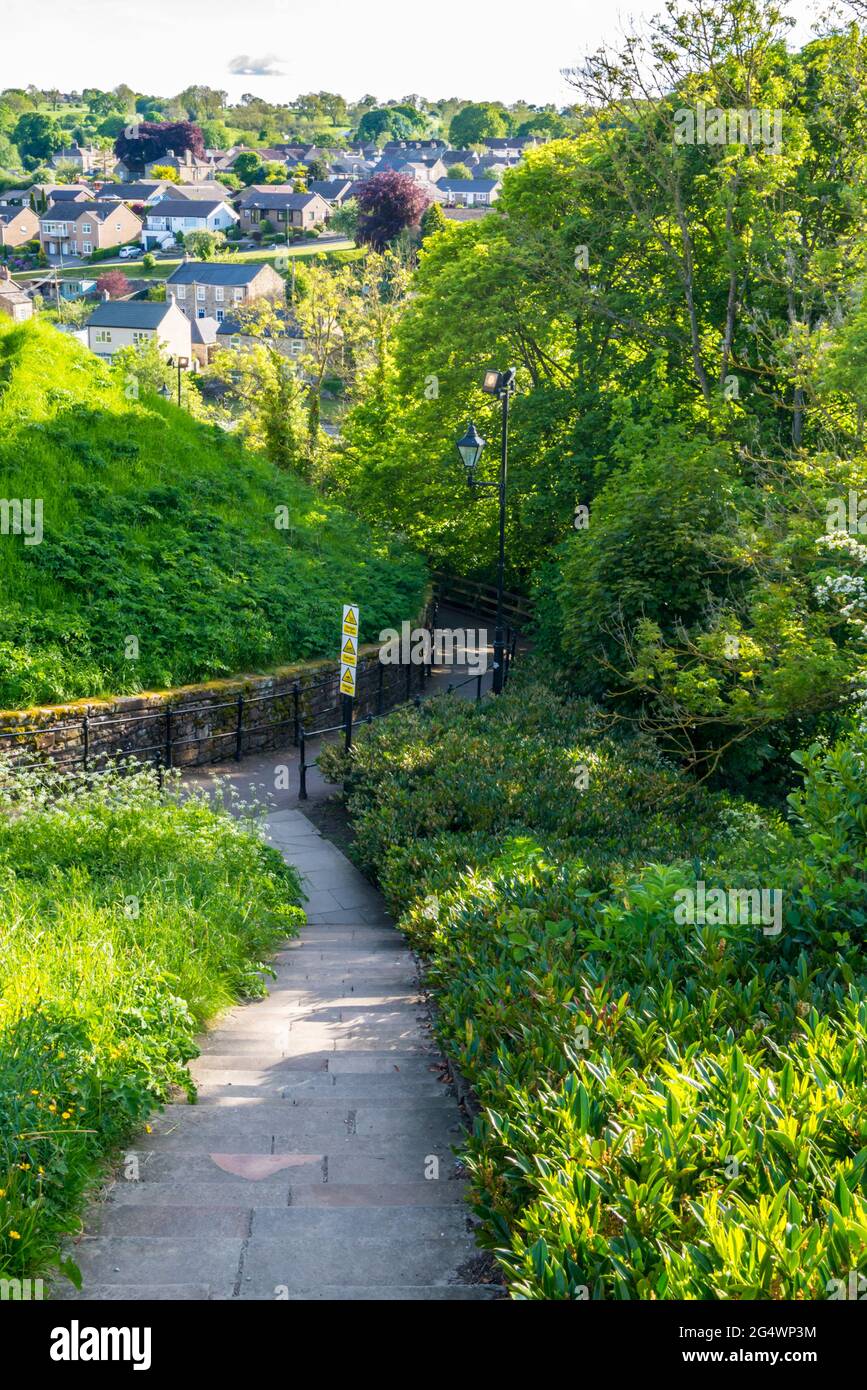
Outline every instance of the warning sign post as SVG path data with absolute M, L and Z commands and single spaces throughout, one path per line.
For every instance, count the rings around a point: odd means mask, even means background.
M 356 682 L 360 617 L 358 604 L 344 604 L 343 610 L 342 628 L 339 653 L 341 666 L 340 691 L 343 697 L 343 711 L 345 730 L 345 747 L 347 751 L 351 748 L 353 700 L 356 694 Z

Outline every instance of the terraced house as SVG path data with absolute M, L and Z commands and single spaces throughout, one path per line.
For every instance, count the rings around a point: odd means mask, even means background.
M 39 217 L 39 240 L 46 255 L 88 255 L 97 250 L 122 245 L 139 239 L 142 227 L 142 220 L 122 202 L 76 202 L 69 200 L 52 206 Z
M 214 318 L 219 325 L 234 310 L 257 299 L 265 298 L 277 303 L 285 303 L 285 281 L 269 264 L 241 264 L 189 261 L 177 269 L 166 282 L 166 299 L 174 303 L 191 319 Z

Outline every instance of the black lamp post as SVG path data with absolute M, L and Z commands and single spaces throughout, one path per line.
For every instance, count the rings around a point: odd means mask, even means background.
M 482 389 L 487 393 L 496 396 L 501 402 L 501 452 L 499 476 L 496 482 L 481 482 L 477 480 L 476 471 L 485 443 L 471 421 L 468 425 L 466 433 L 457 443 L 459 453 L 466 469 L 468 483 L 471 489 L 497 489 L 499 496 L 499 536 L 497 586 L 497 609 L 494 645 L 493 693 L 498 694 L 503 690 L 505 671 L 505 643 L 503 617 L 505 527 L 507 483 L 507 457 L 509 402 L 515 388 L 516 369 L 510 368 L 503 372 L 492 370 L 486 371 Z
M 184 356 L 179 356 L 174 359 L 170 357 L 167 362 L 169 366 L 175 365 L 177 369 L 177 404 L 180 409 L 182 403 L 182 394 L 181 390 L 182 378 L 182 372 L 188 368 L 189 364 L 189 359 Z

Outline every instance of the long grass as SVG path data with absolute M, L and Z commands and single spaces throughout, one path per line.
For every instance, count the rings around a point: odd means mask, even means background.
M 239 997 L 262 993 L 262 970 L 276 942 L 294 933 L 302 919 L 299 877 L 259 838 L 254 822 L 200 796 L 181 798 L 176 782 L 160 790 L 151 771 L 111 771 L 88 780 L 52 778 L 50 784 L 0 778 L 0 1276 L 38 1273 L 55 1262 L 62 1235 L 76 1229 L 80 1205 L 101 1160 L 163 1103 L 174 1085 L 195 1093 L 185 1064 L 196 1054 L 195 1035 L 205 1021 Z

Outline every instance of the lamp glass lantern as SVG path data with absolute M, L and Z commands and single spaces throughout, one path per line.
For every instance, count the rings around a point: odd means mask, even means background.
M 469 421 L 465 435 L 457 441 L 457 449 L 466 470 L 468 481 L 472 487 L 475 475 L 475 470 L 478 464 L 486 442 L 479 434 L 474 423 Z

